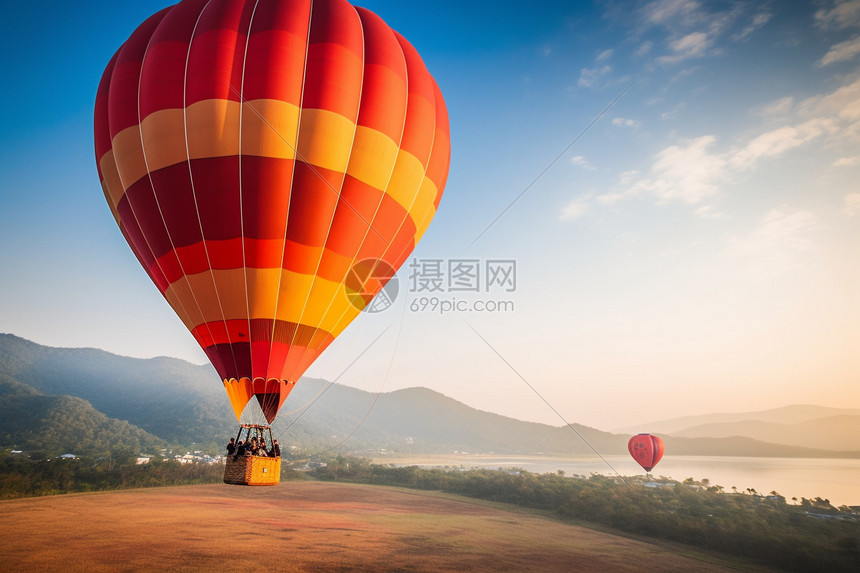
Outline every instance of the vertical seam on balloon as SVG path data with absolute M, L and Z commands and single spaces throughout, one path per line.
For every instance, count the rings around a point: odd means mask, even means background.
M 288 189 L 289 197 L 285 222 L 284 237 L 279 265 L 278 282 L 276 293 L 272 331 L 270 337 L 270 357 L 274 346 L 280 300 L 281 286 L 284 274 L 284 258 L 289 227 L 289 216 L 293 205 L 292 198 L 292 189 L 295 178 L 298 157 L 298 142 L 301 129 L 303 107 L 310 39 L 310 33 L 313 21 L 314 0 L 310 0 L 308 12 L 308 22 L 306 35 L 304 63 L 302 73 L 302 85 L 299 103 L 298 115 L 294 145 L 293 149 L 295 154 L 290 180 L 290 185 Z M 284 376 L 284 368 L 289 352 L 289 345 L 279 375 Z M 297 322 L 295 328 L 297 333 L 299 326 Z M 268 364 L 267 366 L 267 380 L 268 378 Z
M 408 213 L 412 208 L 417 200 L 420 192 L 420 188 L 424 183 L 428 171 L 432 161 L 435 148 L 436 136 L 439 116 L 437 99 L 441 97 L 441 93 L 435 81 L 429 73 L 425 66 L 424 70 L 433 82 L 434 90 L 434 115 L 433 136 L 431 140 L 430 152 L 427 159 L 427 167 L 424 171 L 424 177 L 419 185 L 419 188 L 407 212 L 407 216 L 402 220 L 398 233 L 409 217 Z M 435 207 L 432 211 L 427 213 L 421 220 L 417 222 L 416 231 L 422 227 L 424 222 L 435 217 L 436 211 Z M 412 249 L 417 248 L 417 237 L 413 237 Z M 398 254 L 398 258 L 406 251 L 406 246 Z M 442 103 L 444 106 L 444 99 Z
M 175 254 L 175 246 L 170 235 L 162 212 L 158 203 L 153 180 L 149 171 L 144 139 L 142 131 L 142 121 L 140 111 L 140 100 L 143 72 L 144 66 L 153 37 L 165 19 L 163 18 L 155 28 L 147 41 L 147 45 L 140 62 L 140 69 L 138 77 L 137 94 L 137 100 L 136 105 L 138 122 L 137 126 L 140 137 L 141 148 L 147 175 L 156 205 L 158 207 L 161 220 L 172 249 Z M 164 276 L 167 276 L 158 258 L 157 258 L 148 238 L 143 232 L 140 221 L 130 200 L 128 200 L 128 204 L 136 223 L 141 230 L 141 234 L 156 264 Z M 191 317 L 181 299 L 178 296 L 176 299 L 190 323 Z M 201 318 L 203 318 L 203 313 L 198 302 L 192 291 L 192 297 L 194 301 Z M 177 260 L 184 277 L 185 273 L 181 263 L 177 255 Z M 213 335 L 207 324 L 206 327 L 211 339 Z M 167 300 L 165 293 L 161 294 Z M 123 180 L 121 174 L 119 179 Z M 122 187 L 126 188 L 124 182 Z
M 329 223 L 325 239 L 322 245 L 320 255 L 313 275 L 311 280 L 311 284 L 304 302 L 287 356 L 292 352 L 293 346 L 299 331 L 299 325 L 303 324 L 303 320 L 308 303 L 311 298 L 324 254 L 325 255 L 326 247 L 337 212 L 337 208 L 343 191 L 343 187 L 347 176 L 347 171 L 354 147 L 355 140 L 355 136 L 358 126 L 358 118 L 360 111 L 363 89 L 365 70 L 365 37 L 363 25 L 357 11 L 351 4 L 347 4 L 353 11 L 357 20 L 362 42 L 361 75 L 362 73 L 358 97 L 356 105 L 356 110 L 352 141 L 350 144 L 350 151 L 344 169 L 337 200 L 332 211 L 331 219 Z M 309 339 L 307 344 L 311 345 L 312 339 Z M 305 347 L 304 352 L 308 351 L 310 347 Z
M 196 31 L 203 14 L 213 0 L 209 0 L 200 11 L 195 22 L 187 48 L 183 78 L 183 97 L 182 108 L 186 155 L 186 161 L 188 168 L 189 180 L 204 251 L 213 288 L 228 339 L 228 343 L 233 360 L 235 372 L 239 378 L 239 371 L 232 340 L 214 274 L 210 257 L 206 238 L 203 228 L 199 210 L 196 189 L 193 178 L 193 171 L 191 163 L 188 134 L 187 115 L 187 80 L 190 55 Z
M 155 255 L 155 251 L 150 244 L 149 239 L 143 231 L 132 202 L 127 198 L 126 200 L 135 223 L 140 231 L 140 235 L 144 241 L 146 247 L 153 259 L 154 263 L 164 276 L 164 270 L 159 260 Z M 108 100 L 105 104 L 105 114 L 107 115 L 108 137 L 110 137 L 110 119 L 109 108 L 110 80 L 109 82 L 106 96 Z M 177 299 L 184 314 L 186 319 L 190 322 L 190 316 L 181 301 Z M 122 176 L 117 166 L 117 175 L 120 179 L 120 183 L 125 190 L 125 184 L 122 180 Z M 123 228 L 121 216 L 119 222 L 120 231 Z M 165 294 L 159 289 L 160 294 L 167 300 Z M 112 155 L 114 166 L 116 166 L 116 158 Z M 111 141 L 111 152 L 114 147 Z M 113 70 L 111 70 L 111 79 L 113 76 Z M 138 130 L 140 133 L 140 126 L 138 122 Z M 143 58 L 140 64 L 142 69 Z
M 240 233 L 242 249 L 242 259 L 246 314 L 248 325 L 248 354 L 250 362 L 250 368 L 249 377 L 253 384 L 255 379 L 254 374 L 254 368 L 252 335 L 248 283 L 248 272 L 245 245 L 245 235 L 243 201 L 242 141 L 244 109 L 244 85 L 249 43 L 257 7 L 260 0 L 256 0 L 250 18 L 246 35 L 243 56 L 243 60 L 239 102 L 238 147 L 238 172 Z
M 386 191 L 396 168 L 398 158 L 400 154 L 400 148 L 402 144 L 406 126 L 406 120 L 408 109 L 409 85 L 409 80 L 408 67 L 405 56 L 395 34 L 386 23 L 386 28 L 390 31 L 393 39 L 400 49 L 400 53 L 403 59 L 403 67 L 406 74 L 406 88 L 405 93 L 407 104 L 404 108 L 399 139 L 397 143 L 398 148 L 398 152 L 392 164 L 385 186 L 381 191 L 380 199 L 377 205 L 373 215 L 367 223 L 368 227 L 352 258 L 348 273 L 350 272 L 357 261 L 358 256 L 368 237 L 381 207 L 387 194 Z M 321 317 L 320 324 L 315 328 L 311 338 L 320 330 L 323 323 L 334 303 L 334 299 L 332 299 Z M 385 259 L 381 257 L 375 264 L 368 277 L 369 278 L 376 269 L 380 261 Z M 338 325 L 346 313 L 345 311 L 337 320 Z M 356 124 L 357 126 L 361 118 L 359 114 Z M 346 277 L 340 283 L 342 288 Z M 325 248 L 324 246 L 323 257 L 325 254 Z M 360 14 L 358 19 L 362 20 Z M 387 247 L 383 254 L 387 252 Z M 406 215 L 408 218 L 408 209 Z M 347 172 L 349 166 L 347 164 Z M 333 333 L 329 332 L 330 336 Z
M 430 144 L 430 151 L 426 160 L 427 167 L 424 168 L 421 181 L 419 182 L 408 209 L 405 210 L 405 215 L 393 236 L 396 238 L 405 223 L 409 218 L 409 213 L 417 200 L 420 193 L 420 189 L 426 176 L 427 168 L 429 168 L 430 162 L 432 158 L 435 141 L 437 119 L 436 106 L 434 105 L 434 114 L 433 135 Z M 332 331 L 336 331 L 347 316 L 347 312 L 344 312 L 338 319 Z M 387 248 L 383 251 L 381 260 L 384 260 L 384 258 L 389 252 L 391 246 L 391 242 Z M 429 71 L 426 70 L 426 66 L 423 66 L 420 71 L 429 75 Z M 413 250 L 417 245 L 413 236 L 412 246 Z M 407 65 L 407 83 L 410 74 L 409 73 L 408 62 Z M 405 247 L 398 255 L 402 255 L 405 250 Z M 403 149 L 398 149 L 398 157 L 402 150 Z M 398 39 L 398 43 L 403 50 L 398 37 Z M 407 100 L 407 114 L 408 112 L 408 98 Z M 425 219 L 432 215 L 425 215 Z M 434 90 L 434 103 L 435 105 L 435 92 Z M 404 61 L 406 57 L 404 53 Z M 349 322 L 344 327 L 348 326 Z M 407 99 L 408 97 L 408 90 L 407 92 Z M 422 219 L 422 224 L 424 219 Z

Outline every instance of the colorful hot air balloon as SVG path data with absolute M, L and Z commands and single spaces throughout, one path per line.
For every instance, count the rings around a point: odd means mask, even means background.
M 106 67 L 95 103 L 95 153 L 103 191 L 122 233 L 149 276 L 206 353 L 220 375 L 238 420 L 250 398 L 255 397 L 270 423 L 299 377 L 385 284 L 366 268 L 379 262 L 395 270 L 407 259 L 436 213 L 447 177 L 450 153 L 448 116 L 441 92 L 414 48 L 373 13 L 340 0 L 185 0 L 150 17 L 123 44 Z M 374 281 L 355 285 L 355 265 Z
M 647 433 L 643 433 L 632 437 L 628 442 L 628 450 L 636 462 L 644 468 L 646 472 L 650 472 L 653 467 L 655 467 L 662 457 L 664 452 L 664 444 L 661 438 Z

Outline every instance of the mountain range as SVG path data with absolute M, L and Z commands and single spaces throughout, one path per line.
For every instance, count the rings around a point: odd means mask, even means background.
M 643 427 L 652 433 L 691 438 L 707 437 L 720 438 L 744 436 L 765 442 L 831 450 L 860 450 L 860 409 L 833 408 L 811 405 L 791 405 L 768 410 L 737 413 L 719 413 L 696 416 L 689 416 L 645 424 L 637 428 L 620 428 L 618 432 L 631 432 Z
M 91 348 L 55 348 L 40 345 L 10 334 L 0 334 L 0 448 L 43 449 L 45 454 L 99 452 L 119 442 L 127 449 L 145 451 L 174 444 L 218 450 L 238 426 L 217 374 L 211 366 L 199 366 L 174 358 L 134 359 Z M 611 433 L 576 424 L 560 427 L 518 420 L 474 408 L 426 388 L 410 388 L 379 394 L 305 377 L 296 386 L 273 428 L 283 447 L 294 446 L 304 451 L 326 449 L 372 456 L 385 452 L 399 455 L 449 454 L 455 451 L 504 455 L 543 455 L 625 454 L 630 431 Z M 776 432 L 779 442 L 760 438 L 788 419 L 766 413 L 732 432 L 730 421 L 714 418 L 671 420 L 650 425 L 649 432 L 663 426 L 674 431 L 661 434 L 672 454 L 799 457 L 860 457 L 858 434 L 844 440 L 844 428 L 856 422 L 854 413 L 796 407 L 807 412 L 796 424 L 808 424 L 820 419 L 840 418 L 816 427 L 821 436 L 817 441 L 802 437 L 803 432 Z

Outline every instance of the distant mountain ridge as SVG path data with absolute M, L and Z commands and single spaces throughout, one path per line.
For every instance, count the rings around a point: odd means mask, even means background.
M 767 442 L 778 444 L 798 445 L 803 447 L 840 450 L 860 450 L 860 415 L 836 415 L 793 424 L 783 424 L 752 420 L 730 423 L 715 423 L 696 426 L 672 433 L 673 436 L 692 438 L 705 437 L 719 438 L 737 436 L 745 436 Z
M 770 443 L 844 451 L 855 451 L 860 449 L 860 409 L 837 408 L 808 405 L 792 405 L 769 410 L 734 413 L 720 413 L 684 417 L 644 424 L 640 428 L 653 433 L 690 438 L 724 438 L 743 436 Z M 633 428 L 623 428 L 618 431 L 633 431 Z
M 779 424 L 797 424 L 827 417 L 844 415 L 853 416 L 860 416 L 860 409 L 838 408 L 810 405 L 791 405 L 772 409 L 735 413 L 716 413 L 688 416 L 651 422 L 634 427 L 622 427 L 612 431 L 629 432 L 643 431 L 673 434 L 691 428 L 711 424 L 724 424 L 748 421 L 755 421 Z
M 133 359 L 94 349 L 48 348 L 9 334 L 0 334 L 0 419 L 9 428 L 32 426 L 35 419 L 25 401 L 64 397 L 65 402 L 55 402 L 52 407 L 76 409 L 78 425 L 109 428 L 108 432 L 128 432 L 129 441 L 139 440 L 143 449 L 157 443 L 207 444 L 217 448 L 236 432 L 237 424 L 217 375 L 210 366 L 197 366 L 174 358 Z M 374 457 L 382 452 L 411 455 L 460 452 L 505 454 L 593 455 L 593 448 L 603 454 L 625 454 L 629 433 L 615 434 L 576 424 L 574 429 L 522 421 L 473 408 L 426 388 L 409 388 L 379 395 L 317 379 L 303 378 L 289 397 L 285 410 L 313 402 L 311 408 L 277 418 L 273 428 L 285 448 L 295 444 L 305 450 L 330 448 Z M 674 454 L 801 457 L 860 457 L 860 451 L 843 452 L 767 443 L 746 437 L 721 438 L 665 436 L 667 450 Z M 63 427 L 62 416 L 44 417 L 42 432 L 55 436 Z M 0 431 L 0 447 L 10 447 L 11 434 Z

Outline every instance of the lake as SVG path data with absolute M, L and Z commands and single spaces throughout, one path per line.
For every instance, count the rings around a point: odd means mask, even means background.
M 727 457 L 705 456 L 665 456 L 651 472 L 654 477 L 662 476 L 680 481 L 690 477 L 697 481 L 707 478 L 712 485 L 722 485 L 730 494 L 734 485 L 740 492 L 751 488 L 764 495 L 774 490 L 791 502 L 792 497 L 820 498 L 829 499 L 834 506 L 849 505 L 860 505 L 860 459 Z M 375 462 L 428 467 L 439 466 L 461 466 L 468 469 L 474 467 L 491 469 L 516 467 L 535 473 L 554 473 L 561 469 L 568 476 L 597 474 L 614 475 L 616 471 L 623 476 L 644 474 L 644 470 L 628 456 L 603 456 L 610 466 L 595 456 L 561 457 L 471 455 L 460 455 L 405 458 L 376 458 Z

